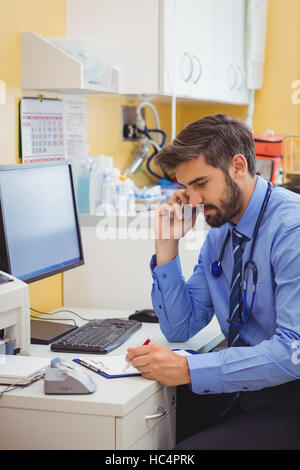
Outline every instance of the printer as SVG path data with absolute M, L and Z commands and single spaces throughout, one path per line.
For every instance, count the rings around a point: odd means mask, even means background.
M 30 353 L 30 314 L 29 291 L 27 284 L 11 275 L 0 271 L 0 349 L 1 353 L 29 355 Z

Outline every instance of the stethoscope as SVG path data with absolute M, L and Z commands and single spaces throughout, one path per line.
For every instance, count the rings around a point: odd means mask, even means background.
M 269 181 L 267 190 L 261 207 L 260 212 L 255 225 L 249 258 L 247 262 L 245 263 L 243 273 L 243 310 L 241 315 L 241 319 L 237 321 L 234 321 L 228 317 L 227 322 L 239 326 L 243 326 L 248 320 L 252 312 L 256 290 L 257 280 L 257 268 L 256 264 L 253 260 L 253 254 L 257 237 L 258 231 L 270 197 L 272 189 L 272 185 Z M 229 229 L 227 233 L 221 249 L 219 259 L 211 264 L 211 273 L 215 278 L 219 278 L 223 271 L 221 265 L 225 249 L 231 234 L 231 229 Z M 250 308 L 248 312 L 246 312 L 246 297 L 247 287 L 249 272 L 252 272 L 253 288 L 251 303 Z

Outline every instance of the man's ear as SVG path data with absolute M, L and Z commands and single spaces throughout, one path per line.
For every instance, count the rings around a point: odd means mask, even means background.
M 232 176 L 236 178 L 240 178 L 244 176 L 247 172 L 248 170 L 248 166 L 246 158 L 241 154 L 237 154 L 233 156 L 231 166 L 230 164 L 231 173 L 232 171 Z

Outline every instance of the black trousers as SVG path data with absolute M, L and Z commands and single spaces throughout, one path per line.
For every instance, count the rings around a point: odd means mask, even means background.
M 242 392 L 238 394 L 202 395 L 194 394 L 188 386 L 177 387 L 176 449 L 183 450 L 300 450 L 300 381 L 294 381 L 279 386 L 251 392 Z

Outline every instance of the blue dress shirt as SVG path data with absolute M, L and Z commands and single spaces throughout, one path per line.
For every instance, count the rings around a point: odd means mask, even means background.
M 240 328 L 240 337 L 246 346 L 228 348 L 220 351 L 194 355 L 187 357 L 190 370 L 192 390 L 197 393 L 226 393 L 249 390 L 256 390 L 277 385 L 300 378 L 300 368 L 299 361 L 295 361 L 295 347 L 300 347 L 300 196 L 283 188 L 273 189 L 258 232 L 253 258 L 257 266 L 258 274 L 256 294 L 252 313 L 247 323 Z M 222 262 L 223 274 L 218 278 L 213 277 L 210 271 L 211 264 L 219 258 L 221 248 L 231 224 L 227 223 L 219 228 L 210 228 L 199 255 L 198 262 L 190 279 L 186 282 L 181 271 L 179 256 L 170 262 L 156 267 L 156 256 L 152 256 L 151 265 L 153 279 L 152 296 L 153 306 L 160 322 L 161 330 L 170 342 L 186 341 L 208 325 L 214 315 L 216 315 L 224 336 L 228 337 L 229 322 L 227 322 L 229 307 L 230 285 L 233 268 L 233 253 L 231 236 L 226 246 Z M 250 239 L 245 245 L 243 255 L 243 264 L 248 260 L 254 229 L 267 188 L 267 182 L 259 176 L 249 204 L 235 229 Z M 247 310 L 249 310 L 252 296 L 251 274 L 246 299 Z

